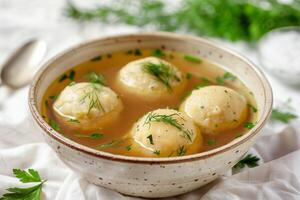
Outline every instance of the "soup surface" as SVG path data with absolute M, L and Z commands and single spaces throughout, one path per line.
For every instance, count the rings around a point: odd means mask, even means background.
M 50 125 L 55 130 L 67 137 L 76 142 L 95 149 L 112 153 L 131 156 L 156 157 L 181 156 L 199 152 L 207 151 L 221 146 L 243 135 L 255 125 L 257 112 L 255 100 L 251 91 L 234 75 L 226 71 L 221 67 L 200 58 L 178 52 L 175 52 L 162 49 L 136 49 L 126 52 L 119 52 L 105 55 L 101 55 L 76 66 L 58 77 L 49 87 L 43 97 L 42 112 L 43 117 Z M 132 138 L 130 133 L 136 122 L 146 114 L 154 110 L 167 108 L 178 110 L 184 101 L 191 95 L 191 91 L 196 90 L 200 90 L 211 85 L 218 85 L 230 88 L 242 95 L 247 100 L 247 116 L 240 125 L 231 129 L 219 131 L 217 134 L 206 134 L 202 126 L 196 123 L 196 128 L 200 130 L 200 137 L 203 139 L 195 139 L 194 142 L 200 147 L 195 151 L 186 150 L 184 146 L 180 146 L 177 152 L 164 153 L 157 149 L 151 153 L 144 153 L 141 146 Z M 122 108 L 117 117 L 113 122 L 99 125 L 94 123 L 95 127 L 91 130 L 82 128 L 82 123 L 76 119 L 71 119 L 66 123 L 61 121 L 55 114 L 54 104 L 58 99 L 64 89 L 69 86 L 77 83 L 94 81 L 93 79 L 99 80 L 105 82 L 105 85 L 117 94 L 122 103 Z M 118 82 L 118 74 L 123 67 L 130 62 L 152 56 L 159 58 L 172 64 L 178 68 L 182 73 L 186 83 L 183 90 L 174 93 L 170 92 L 171 98 L 152 100 L 139 98 L 124 89 Z M 147 138 L 152 145 L 152 135 L 148 135 Z

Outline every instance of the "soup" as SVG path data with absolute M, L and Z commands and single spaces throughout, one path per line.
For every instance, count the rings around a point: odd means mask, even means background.
M 53 129 L 74 141 L 89 147 L 114 154 L 143 157 L 165 157 L 182 156 L 210 150 L 226 144 L 244 134 L 255 125 L 257 114 L 256 103 L 252 92 L 234 75 L 226 71 L 221 67 L 201 58 L 163 49 L 135 49 L 124 52 L 119 52 L 98 56 L 74 67 L 60 76 L 49 86 L 43 98 L 42 111 L 43 118 L 48 122 Z

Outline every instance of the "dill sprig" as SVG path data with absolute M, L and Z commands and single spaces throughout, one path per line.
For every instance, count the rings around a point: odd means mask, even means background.
M 88 113 L 90 113 L 91 109 L 94 108 L 95 108 L 101 111 L 105 112 L 104 107 L 102 105 L 98 95 L 98 91 L 101 87 L 101 85 L 96 83 L 90 83 L 92 87 L 91 88 L 84 88 L 84 95 L 81 97 L 80 102 L 84 102 L 88 99 L 90 101 L 89 104 L 89 108 Z
M 184 134 L 181 136 L 187 139 L 190 141 L 192 141 L 192 139 L 191 137 L 193 134 L 192 130 L 185 129 L 177 120 L 178 119 L 173 118 L 173 116 L 178 116 L 182 118 L 183 119 L 178 113 L 174 113 L 169 115 L 162 115 L 152 112 L 150 112 L 147 116 L 143 125 L 150 125 L 151 122 L 162 122 L 166 124 L 168 124 L 176 128 L 182 132 Z
M 148 73 L 154 76 L 155 77 L 167 87 L 168 91 L 172 92 L 172 87 L 171 89 L 170 81 L 175 80 L 179 82 L 181 80 L 171 68 L 170 66 L 161 62 L 158 64 L 150 62 L 146 62 L 143 66 L 143 70 Z
M 153 0 L 149 1 L 133 0 L 129 1 L 125 0 L 115 0 L 112 5 L 105 6 L 101 6 L 90 9 L 79 8 L 73 4 L 69 3 L 66 9 L 67 16 L 80 21 L 86 21 L 97 20 L 108 25 L 121 23 L 141 27 L 149 26 L 153 27 L 157 30 L 173 31 L 185 29 L 189 32 L 195 33 L 199 35 L 204 35 L 226 39 L 233 41 L 241 40 L 252 41 L 258 41 L 264 34 L 273 29 L 281 27 L 292 26 L 298 26 L 300 23 L 300 17 L 299 13 L 300 7 L 300 2 L 296 0 L 287 3 L 277 0 L 252 1 L 246 0 L 213 0 L 209 1 L 199 0 L 189 0 L 181 1 L 180 5 L 174 9 L 170 9 L 170 4 L 162 0 Z
M 182 146 L 180 146 L 177 150 L 177 156 L 184 156 L 186 154 L 187 150 L 183 144 Z

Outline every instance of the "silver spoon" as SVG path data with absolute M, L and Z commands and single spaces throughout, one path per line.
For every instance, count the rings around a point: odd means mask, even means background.
M 18 89 L 27 85 L 31 82 L 38 67 L 45 55 L 47 47 L 45 42 L 37 39 L 29 41 L 15 51 L 8 59 L 2 68 L 1 75 L 1 81 L 0 86 L 5 85 L 14 90 Z

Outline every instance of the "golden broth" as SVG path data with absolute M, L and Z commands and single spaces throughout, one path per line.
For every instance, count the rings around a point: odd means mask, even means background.
M 139 59 L 153 55 L 154 50 L 145 49 L 140 51 L 133 50 L 128 52 L 121 52 L 99 56 L 91 60 L 78 65 L 73 68 L 75 72 L 74 82 L 88 82 L 86 75 L 90 72 L 95 72 L 103 75 L 106 79 L 108 87 L 112 88 L 121 98 L 124 106 L 119 118 L 113 125 L 106 126 L 92 132 L 80 131 L 72 129 L 65 125 L 57 123 L 59 127 L 58 132 L 71 139 L 79 143 L 89 147 L 112 153 L 133 156 L 143 156 L 139 151 L 131 146 L 133 141 L 129 139 L 122 139 L 130 130 L 135 122 L 145 114 L 150 111 L 160 108 L 178 108 L 184 98 L 196 85 L 203 84 L 207 84 L 207 78 L 211 83 L 208 84 L 217 85 L 216 77 L 221 77 L 227 72 L 220 67 L 201 59 L 201 62 L 194 62 L 188 59 L 184 59 L 185 55 L 179 52 L 163 51 L 164 55 L 162 58 L 178 67 L 183 73 L 187 74 L 188 83 L 185 90 L 182 94 L 174 95 L 172 99 L 155 102 L 148 102 L 138 99 L 122 90 L 116 82 L 116 77 L 119 70 L 129 62 L 134 60 Z M 60 81 L 63 75 L 59 76 L 49 87 L 43 97 L 42 114 L 46 121 L 57 121 L 54 115 L 52 106 L 55 98 L 66 86 L 72 82 L 69 77 L 70 71 L 67 71 L 64 80 Z M 234 130 L 225 131 L 220 134 L 213 136 L 203 135 L 203 146 L 202 151 L 210 150 L 221 146 L 244 134 L 249 130 L 242 125 Z M 252 93 L 238 78 L 234 80 L 225 80 L 224 85 L 233 89 L 245 96 L 249 105 L 249 115 L 246 121 L 255 123 L 257 113 L 255 100 Z M 88 137 L 93 133 L 102 133 L 101 137 Z M 158 155 L 153 154 L 153 157 L 157 157 Z

